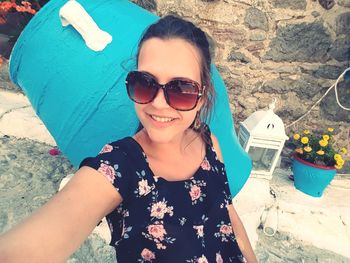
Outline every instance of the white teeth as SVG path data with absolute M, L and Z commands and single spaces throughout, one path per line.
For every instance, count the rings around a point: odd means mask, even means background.
M 169 122 L 175 119 L 171 118 L 163 117 L 154 116 L 156 115 L 151 115 L 151 117 L 155 120 L 159 122 Z

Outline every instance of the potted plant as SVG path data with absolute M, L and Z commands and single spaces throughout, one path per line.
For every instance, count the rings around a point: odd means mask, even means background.
M 295 148 L 293 155 L 292 169 L 293 173 L 295 187 L 299 190 L 309 195 L 316 197 L 322 196 L 324 190 L 334 177 L 337 169 L 342 169 L 345 162 L 343 158 L 347 151 L 345 148 L 336 148 L 333 134 L 334 128 L 328 128 L 326 132 L 319 131 L 317 132 L 312 132 L 308 130 L 305 130 L 301 133 L 295 133 L 293 136 L 293 144 Z
M 0 65 L 3 61 L 3 59 L 8 59 L 14 45 L 16 41 L 23 29 L 27 24 L 30 20 L 36 13 L 48 0 L 32 0 L 26 1 L 6 0 L 0 2 Z

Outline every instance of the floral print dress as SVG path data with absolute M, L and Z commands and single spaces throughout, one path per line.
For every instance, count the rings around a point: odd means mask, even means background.
M 227 206 L 232 203 L 225 170 L 224 164 L 219 161 L 212 145 L 206 144 L 206 155 L 199 168 L 190 179 L 181 181 L 170 181 L 154 175 L 147 162 L 147 157 L 139 144 L 131 137 L 127 137 L 121 140 L 105 145 L 97 156 L 84 159 L 79 167 L 88 166 L 100 172 L 112 183 L 123 199 L 122 203 L 112 212 L 106 216 L 112 235 L 111 245 L 116 248 L 117 263 L 173 263 L 188 262 L 193 263 L 218 262 L 245 262 L 235 238 L 228 213 Z M 210 139 L 210 132 L 207 128 L 208 135 Z

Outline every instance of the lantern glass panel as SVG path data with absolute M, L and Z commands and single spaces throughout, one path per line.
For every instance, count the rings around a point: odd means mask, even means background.
M 273 149 L 260 147 L 252 146 L 249 149 L 248 153 L 252 160 L 253 164 L 253 170 L 258 171 L 264 171 L 269 172 L 271 169 L 271 167 L 278 151 L 278 149 Z
M 245 142 L 244 138 L 241 137 L 243 136 L 239 136 L 239 142 L 240 144 L 244 149 L 246 141 Z

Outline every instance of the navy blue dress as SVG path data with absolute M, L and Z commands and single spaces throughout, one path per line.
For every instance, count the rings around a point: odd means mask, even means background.
M 206 144 L 206 155 L 197 171 L 190 179 L 181 181 L 168 181 L 160 177 L 155 177 L 147 162 L 147 158 L 141 146 L 131 137 L 127 137 L 121 140 L 105 145 L 97 156 L 84 159 L 79 167 L 88 166 L 100 172 L 111 182 L 121 195 L 123 199 L 122 203 L 112 212 L 106 216 L 111 232 L 112 239 L 110 245 L 115 246 L 118 263 L 149 262 L 156 263 L 205 262 L 245 262 L 234 236 L 226 206 L 232 203 L 224 164 L 219 161 L 211 144 Z

